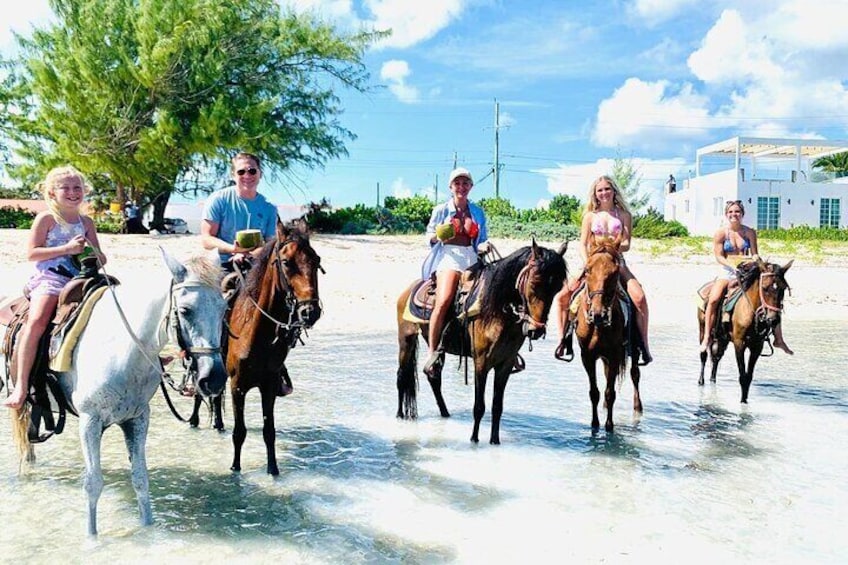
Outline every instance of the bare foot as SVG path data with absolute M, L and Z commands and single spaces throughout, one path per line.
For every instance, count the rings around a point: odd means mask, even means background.
M 787 343 L 780 341 L 782 342 L 775 341 L 773 344 L 775 348 L 781 349 L 782 350 L 786 353 L 790 355 L 794 355 L 794 351 L 788 347 Z

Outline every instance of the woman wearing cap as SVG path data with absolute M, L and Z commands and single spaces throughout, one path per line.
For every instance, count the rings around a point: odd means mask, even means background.
M 753 259 L 758 253 L 758 243 L 756 230 L 741 223 L 746 211 L 740 199 L 725 203 L 725 213 L 726 225 L 717 229 L 713 237 L 713 255 L 722 268 L 712 286 L 705 309 L 705 332 L 700 348 L 701 353 L 708 351 L 711 345 L 712 332 L 710 330 L 713 326 L 718 303 L 727 291 L 730 282 L 737 278 L 737 268 L 740 263 Z M 781 324 L 774 327 L 774 346 L 791 355 L 795 352 L 784 342 Z
M 436 272 L 436 298 L 429 326 L 429 354 L 423 369 L 428 376 L 432 374 L 434 365 L 440 360 L 439 347 L 446 315 L 454 299 L 461 272 L 478 262 L 478 253 L 485 251 L 489 245 L 484 245 L 488 238 L 484 210 L 467 199 L 473 185 L 471 173 L 463 168 L 456 168 L 450 173 L 449 184 L 452 197 L 446 202 L 435 206 L 425 233 L 431 250 L 422 267 L 422 278 L 428 278 Z

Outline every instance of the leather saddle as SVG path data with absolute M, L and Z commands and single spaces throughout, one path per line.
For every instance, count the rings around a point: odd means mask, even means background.
M 742 288 L 738 281 L 734 279 L 729 282 L 727 291 L 725 295 L 721 300 L 719 306 L 723 322 L 728 322 L 730 316 L 738 300 L 742 295 Z M 714 279 L 700 286 L 697 292 L 697 301 L 699 309 L 703 312 L 705 311 L 711 289 L 714 283 Z
M 483 284 L 482 278 L 478 276 L 479 269 L 472 269 L 463 272 L 460 277 L 454 305 L 454 315 L 461 321 L 470 321 L 480 314 L 481 299 Z M 414 284 L 403 313 L 403 319 L 420 324 L 427 324 L 435 306 L 436 286 L 435 273 L 428 278 L 419 280 Z
M 82 273 L 69 281 L 60 294 L 55 314 L 38 345 L 38 349 L 30 376 L 30 392 L 28 400 L 32 405 L 31 419 L 28 434 L 31 443 L 39 443 L 63 431 L 66 411 L 77 414 L 59 386 L 56 372 L 70 369 L 69 363 L 77 340 L 88 319 L 93 306 L 109 285 L 116 285 L 120 282 L 112 276 L 100 274 L 95 270 Z M 3 341 L 3 350 L 7 380 L 16 373 L 16 358 L 15 349 L 18 335 L 26 322 L 29 311 L 29 297 L 25 291 L 24 295 L 0 302 L 0 323 L 7 328 Z M 61 360 L 62 369 L 56 367 L 57 360 Z M 53 418 L 54 411 L 58 412 L 58 421 Z M 42 422 L 46 433 L 40 433 Z

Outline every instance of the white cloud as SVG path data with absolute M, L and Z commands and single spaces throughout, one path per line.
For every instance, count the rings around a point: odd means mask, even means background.
M 417 103 L 420 99 L 420 95 L 418 89 L 406 83 L 406 79 L 411 75 L 411 71 L 407 62 L 402 60 L 391 60 L 383 63 L 380 73 L 381 80 L 388 82 L 388 88 L 401 102 L 409 104 Z
M 625 146 L 650 147 L 657 144 L 654 139 L 667 143 L 677 139 L 687 139 L 705 134 L 708 121 L 707 98 L 695 93 L 691 84 L 685 84 L 676 92 L 671 92 L 669 81 L 645 82 L 637 78 L 630 78 L 599 106 L 595 128 L 591 135 L 593 143 L 605 147 Z
M 799 136 L 844 137 L 848 122 L 848 90 L 844 65 L 827 62 L 848 60 L 848 37 L 842 24 L 848 17 L 848 0 L 830 0 L 814 3 L 797 0 L 775 0 L 766 11 L 757 3 L 736 3 L 723 11 L 686 60 L 693 79 L 648 81 L 635 77 L 629 78 L 599 105 L 591 138 L 594 143 L 602 147 L 624 146 L 641 150 L 656 149 L 686 140 L 690 142 L 713 141 L 720 130 L 726 135 Z M 646 16 L 661 8 L 660 0 L 638 0 L 634 6 Z
M 412 196 L 413 192 L 412 188 L 407 185 L 403 178 L 399 177 L 392 182 L 391 187 L 392 195 L 398 198 L 408 198 Z
M 42 26 L 51 20 L 53 15 L 47 0 L 31 0 L 16 3 L 14 9 L 6 8 L 3 12 L 2 21 L 0 21 L 0 50 L 7 53 L 13 43 L 12 30 L 27 37 L 34 26 Z
M 633 11 L 642 19 L 651 24 L 660 23 L 678 15 L 684 10 L 697 5 L 701 4 L 704 0 L 634 0 L 632 7 Z
M 407 0 L 366 0 L 363 5 L 371 12 L 372 16 L 368 22 L 376 29 L 392 29 L 392 35 L 381 42 L 378 46 L 387 47 L 404 48 L 412 46 L 431 38 L 462 14 L 465 2 L 461 0 L 429 0 L 425 2 L 411 2 Z
M 592 183 L 601 175 L 610 174 L 615 160 L 606 158 L 592 163 L 574 165 L 562 164 L 555 168 L 541 169 L 533 172 L 541 174 L 546 178 L 548 192 L 553 195 L 570 195 L 585 203 Z M 641 179 L 640 194 L 650 194 L 648 205 L 663 210 L 665 184 L 669 174 L 673 174 L 680 184 L 688 175 L 688 169 L 692 167 L 683 159 L 657 160 L 636 157 L 629 159 Z

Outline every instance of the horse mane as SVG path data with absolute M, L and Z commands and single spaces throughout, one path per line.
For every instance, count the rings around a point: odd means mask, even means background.
M 480 318 L 484 321 L 494 319 L 502 315 L 506 304 L 518 301 L 518 292 L 516 288 L 516 281 L 520 272 L 527 264 L 531 251 L 531 246 L 526 246 L 517 250 L 505 258 L 485 266 L 480 276 L 486 278 L 481 298 L 481 307 Z M 536 258 L 537 272 L 546 284 L 552 279 L 553 270 L 561 267 L 565 277 L 565 263 L 561 256 L 554 251 L 538 245 Z M 560 289 L 551 289 L 553 297 L 553 292 Z
M 221 269 L 218 261 L 211 259 L 207 256 L 193 256 L 186 260 L 184 264 L 186 268 L 196 276 L 202 284 L 215 288 L 220 288 L 221 281 L 223 277 L 223 273 Z
M 758 262 L 753 261 L 741 263 L 737 268 L 739 275 L 740 283 L 743 290 L 748 290 L 759 277 L 761 272 Z
M 262 284 L 262 280 L 271 259 L 273 251 L 278 241 L 276 237 L 266 242 L 259 255 L 255 258 L 255 262 L 248 273 L 246 279 L 246 290 L 253 299 L 258 299 Z M 307 233 L 302 232 L 297 229 L 292 229 L 286 235 L 286 241 L 295 241 L 301 249 L 309 245 L 309 238 Z

